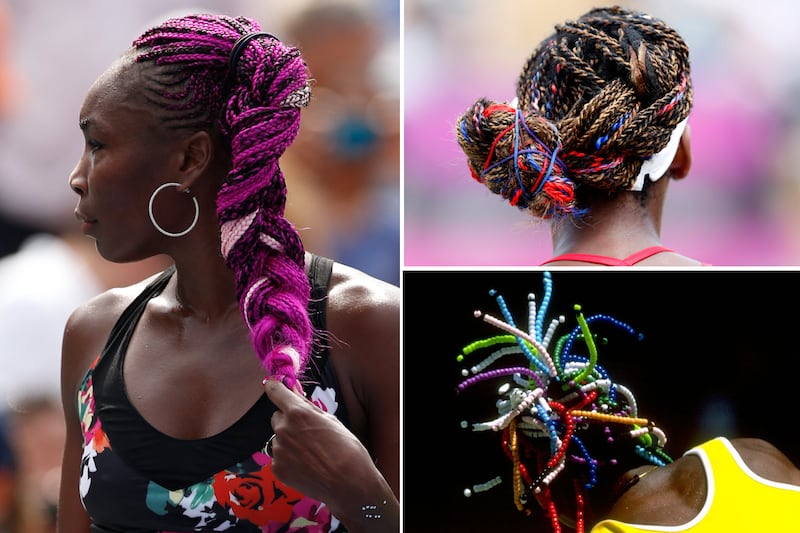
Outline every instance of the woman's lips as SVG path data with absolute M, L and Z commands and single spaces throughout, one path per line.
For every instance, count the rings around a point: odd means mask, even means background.
M 75 215 L 77 219 L 81 222 L 81 229 L 84 234 L 91 230 L 95 223 L 96 225 L 97 220 L 85 215 L 79 211 L 75 209 Z

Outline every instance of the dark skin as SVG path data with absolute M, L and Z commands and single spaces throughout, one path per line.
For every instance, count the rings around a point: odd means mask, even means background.
M 624 192 L 591 200 L 588 206 L 589 212 L 585 220 L 577 224 L 566 222 L 552 227 L 553 256 L 569 253 L 593 254 L 621 259 L 648 247 L 662 244 L 660 235 L 664 203 L 670 179 L 683 179 L 688 175 L 691 165 L 690 133 L 688 125 L 682 136 L 678 150 L 666 174 L 660 179 L 649 184 L 645 206 L 641 205 L 639 195 L 631 192 Z M 660 252 L 636 264 L 644 266 L 700 266 L 702 262 L 675 252 Z M 594 266 L 581 261 L 563 260 L 547 263 L 554 266 Z
M 627 472 L 623 478 L 623 482 L 636 474 L 648 473 L 629 489 L 621 495 L 604 517 L 632 523 L 667 526 L 675 526 L 683 524 L 695 517 L 702 508 L 706 498 L 707 490 L 704 471 L 700 460 L 694 456 L 679 457 L 671 464 L 648 472 L 649 467 L 641 467 Z M 800 471 L 782 452 L 764 440 L 751 438 L 730 439 L 732 443 L 750 469 L 757 474 L 772 481 L 800 486 Z
M 611 519 L 629 523 L 659 526 L 680 526 L 692 520 L 701 511 L 706 500 L 707 490 L 706 475 L 701 462 L 696 456 L 680 456 L 667 466 L 655 468 L 651 465 L 638 466 L 624 473 L 617 484 L 619 488 L 626 486 L 636 475 L 641 477 L 606 508 L 593 501 L 589 492 L 586 511 L 586 531 L 603 519 Z M 800 471 L 781 451 L 762 439 L 748 438 L 729 439 L 748 467 L 757 474 L 767 479 L 800 487 Z M 572 531 L 570 527 L 565 525 L 565 529 Z
M 148 303 L 125 357 L 124 382 L 134 407 L 155 429 L 178 439 L 198 439 L 217 434 L 232 425 L 266 392 L 279 409 L 270 421 L 277 436 L 273 446 L 274 473 L 285 483 L 327 504 L 350 531 L 399 531 L 399 288 L 341 264 L 334 265 L 327 306 L 327 326 L 333 340 L 330 356 L 340 381 L 342 400 L 351 419 L 351 429 L 277 382 L 262 383 L 265 372 L 252 347 L 235 296 L 234 277 L 221 256 L 214 197 L 229 165 L 223 150 L 207 131 L 179 135 L 162 130 L 151 110 L 135 103 L 136 72 L 117 62 L 99 78 L 87 94 L 80 116 L 87 145 L 69 180 L 79 198 L 75 213 L 105 259 L 125 263 L 164 253 L 174 261 L 177 270 L 162 293 Z M 150 280 L 104 293 L 74 311 L 65 328 L 62 358 L 62 397 L 65 406 L 75 406 L 79 384 L 94 358 L 101 352 L 114 322 Z M 65 409 L 67 429 L 59 507 L 59 533 L 88 533 L 90 524 L 78 494 L 82 437 L 76 408 Z M 189 187 L 201 208 L 197 226 L 184 237 L 172 238 L 160 234 L 151 223 L 146 210 L 151 193 L 164 182 L 178 182 L 180 187 L 163 190 L 154 206 L 156 218 L 164 228 L 175 233 L 189 226 L 195 211 L 189 196 L 180 193 Z M 363 516 L 362 505 L 383 504 L 383 519 L 371 521 Z

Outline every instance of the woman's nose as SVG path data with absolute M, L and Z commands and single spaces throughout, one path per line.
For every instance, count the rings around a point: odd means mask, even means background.
M 82 196 L 86 193 L 87 187 L 87 182 L 83 172 L 81 172 L 81 164 L 79 161 L 78 163 L 71 173 L 68 180 L 69 186 L 72 190 L 80 196 Z

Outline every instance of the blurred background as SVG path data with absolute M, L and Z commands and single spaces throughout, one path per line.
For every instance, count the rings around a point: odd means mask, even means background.
M 716 266 L 800 265 L 800 179 L 800 114 L 800 50 L 795 21 L 800 10 L 791 0 L 765 0 L 756 4 L 743 0 L 679 0 L 667 2 L 619 1 L 621 5 L 653 13 L 680 32 L 689 45 L 695 96 L 690 118 L 693 166 L 687 180 L 673 181 L 668 190 L 661 237 L 666 245 Z M 576 18 L 602 1 L 539 2 L 522 10 L 517 0 L 497 0 L 489 7 L 479 0 L 404 0 L 404 264 L 408 266 L 442 265 L 449 266 L 537 265 L 551 256 L 550 228 L 513 207 L 472 180 L 454 134 L 455 121 L 479 96 L 501 101 L 513 99 L 517 76 L 535 46 L 553 30 L 554 23 Z
M 76 306 L 109 287 L 129 284 L 166 267 L 166 257 L 120 266 L 99 258 L 92 241 L 81 234 L 73 213 L 77 198 L 66 182 L 84 147 L 77 117 L 86 91 L 98 75 L 147 27 L 172 15 L 208 11 L 253 17 L 268 31 L 302 50 L 313 77 L 312 102 L 303 113 L 300 133 L 281 161 L 289 191 L 286 214 L 299 229 L 307 248 L 396 284 L 400 276 L 400 11 L 399 0 L 229 0 L 108 2 L 100 0 L 55 3 L 45 0 L 0 0 L 0 533 L 41 533 L 53 531 L 63 429 L 59 384 L 61 335 L 68 315 Z

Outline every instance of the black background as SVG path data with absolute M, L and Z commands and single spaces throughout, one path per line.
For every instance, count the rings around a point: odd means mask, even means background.
M 553 291 L 548 317 L 564 314 L 568 322 L 557 332 L 564 335 L 575 323 L 573 304 L 581 304 L 586 316 L 603 312 L 627 323 L 644 335 L 641 341 L 622 333 L 608 335 L 612 342 L 607 351 L 600 347 L 600 361 L 614 380 L 632 389 L 639 403 L 640 415 L 654 420 L 668 435 L 667 451 L 675 458 L 690 447 L 714 436 L 757 436 L 769 440 L 800 466 L 800 446 L 794 436 L 798 409 L 800 357 L 800 326 L 797 310 L 800 271 L 711 270 L 657 271 L 619 269 L 561 270 L 552 271 Z M 519 271 L 405 271 L 403 277 L 403 494 L 404 532 L 487 531 L 550 531 L 541 518 L 523 516 L 513 504 L 509 479 L 511 468 L 494 435 L 463 430 L 458 423 L 469 413 L 473 422 L 480 406 L 466 395 L 456 396 L 455 387 L 463 378 L 456 358 L 464 344 L 502 332 L 472 316 L 475 309 L 502 317 L 490 288 L 502 294 L 521 329 L 527 330 L 527 294 L 533 292 L 540 303 L 543 293 L 542 270 Z M 506 481 L 494 490 L 464 498 L 463 489 L 488 480 L 499 474 Z

